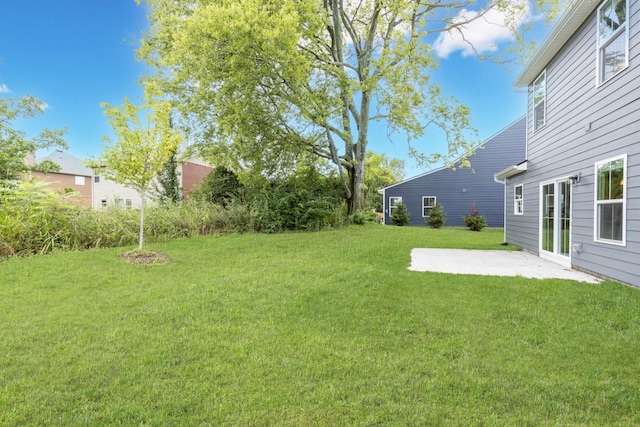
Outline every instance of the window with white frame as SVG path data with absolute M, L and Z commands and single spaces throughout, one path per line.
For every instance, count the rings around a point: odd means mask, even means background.
M 130 199 L 126 199 L 125 201 L 125 205 L 126 209 L 132 209 L 132 200 Z
M 85 184 L 85 177 L 83 176 L 75 176 L 75 185 L 84 186 Z
M 618 157 L 599 162 L 595 164 L 595 174 L 596 178 L 595 193 L 595 240 L 601 242 L 625 245 L 626 231 L 626 193 L 625 189 L 626 177 L 626 155 Z
M 546 70 L 544 70 L 533 83 L 533 109 L 534 131 L 536 131 L 544 126 L 546 122 Z
M 391 217 L 396 208 L 402 203 L 402 197 L 390 197 L 389 200 L 389 217 Z
M 101 199 L 101 207 L 106 207 L 107 205 L 107 199 Z
M 100 183 L 100 175 L 95 175 L 94 178 L 94 183 Z
M 520 185 L 516 185 L 514 188 L 514 214 L 517 215 L 522 215 L 523 213 L 523 186 L 521 183 Z
M 605 0 L 598 9 L 597 20 L 598 54 L 598 71 L 599 79 L 598 83 L 603 83 L 612 77 L 628 65 L 628 26 L 627 22 L 628 0 Z
M 423 217 L 429 217 L 430 215 L 431 210 L 432 210 L 436 203 L 436 197 L 434 196 L 423 196 L 422 201 L 422 207 Z

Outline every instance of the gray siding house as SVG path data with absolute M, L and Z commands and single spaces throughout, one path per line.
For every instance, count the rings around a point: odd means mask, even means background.
M 493 174 L 499 170 L 523 159 L 525 155 L 525 131 L 526 121 L 524 117 L 519 119 L 483 143 L 470 158 L 471 168 L 453 168 L 445 167 L 419 175 L 382 189 L 384 208 L 384 224 L 391 224 L 391 213 L 399 203 L 403 203 L 410 213 L 410 225 L 424 225 L 431 209 L 436 203 L 442 205 L 447 215 L 446 226 L 464 226 L 463 216 L 470 212 L 473 202 L 489 227 L 504 227 L 504 202 L 503 189 L 496 185 Z
M 528 88 L 527 139 L 527 153 L 522 162 L 500 170 L 494 176 L 504 182 L 506 205 L 505 241 L 564 265 L 635 286 L 640 286 L 640 0 L 577 0 L 567 4 L 567 9 L 542 45 L 513 85 Z

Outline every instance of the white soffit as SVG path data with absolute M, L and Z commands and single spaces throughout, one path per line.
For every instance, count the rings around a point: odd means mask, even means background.
M 598 4 L 600 0 L 574 0 L 569 2 L 567 7 L 547 38 L 543 42 L 531 59 L 514 82 L 514 87 L 526 87 L 537 78 L 547 65 L 592 12 Z
M 516 165 L 507 167 L 507 168 L 499 172 L 494 174 L 495 179 L 505 179 L 517 175 L 526 171 L 527 169 L 527 163 L 526 161 Z

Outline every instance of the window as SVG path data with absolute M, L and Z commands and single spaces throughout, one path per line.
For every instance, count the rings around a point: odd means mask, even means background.
M 101 199 L 101 207 L 106 207 L 107 205 L 107 199 Z
M 119 207 L 123 207 L 123 199 L 119 198 L 114 198 L 115 206 L 121 208 Z
M 533 107 L 534 129 L 536 131 L 545 125 L 546 117 L 546 70 L 534 81 L 533 88 Z
M 125 205 L 126 209 L 131 209 L 132 207 L 132 200 L 130 199 L 126 199 L 125 201 Z
M 388 212 L 390 217 L 392 216 L 393 212 L 397 207 L 398 205 L 402 203 L 402 197 L 390 197 L 389 200 L 389 212 Z
M 424 196 L 422 199 L 422 205 L 423 217 L 429 217 L 430 215 L 431 209 L 435 206 L 436 202 L 436 197 L 434 196 Z
M 623 69 L 628 65 L 628 34 L 627 13 L 628 7 L 627 0 L 605 0 L 598 9 L 597 25 L 598 49 L 598 65 L 599 83 L 603 83 Z
M 626 196 L 625 192 L 626 172 L 626 155 L 611 159 L 602 162 L 596 163 L 595 168 L 596 183 L 595 206 L 595 240 L 601 242 L 619 244 L 624 245 L 626 233 Z
M 514 214 L 517 215 L 522 215 L 523 213 L 523 185 L 521 184 L 514 187 Z
M 100 183 L 100 175 L 95 175 L 94 178 L 94 183 Z
M 83 176 L 75 176 L 75 185 L 84 186 L 85 184 L 85 177 Z

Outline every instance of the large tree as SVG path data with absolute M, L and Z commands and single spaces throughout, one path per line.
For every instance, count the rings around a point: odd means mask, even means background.
M 106 146 L 104 152 L 98 159 L 89 162 L 90 167 L 104 167 L 103 175 L 117 183 L 123 184 L 138 191 L 141 200 L 139 236 L 139 244 L 138 249 L 142 249 L 144 238 L 144 211 L 146 195 L 154 181 L 164 166 L 176 151 L 182 141 L 182 137 L 171 125 L 170 117 L 172 108 L 170 102 L 160 99 L 160 93 L 151 81 L 145 88 L 145 102 L 139 106 L 134 104 L 125 97 L 123 107 L 115 107 L 103 102 L 104 113 L 108 118 L 117 140 L 111 145 Z
M 524 0 L 491 0 L 478 6 L 473 0 L 145 0 L 150 6 L 150 29 L 142 41 L 138 54 L 157 69 L 185 115 L 194 121 L 201 141 L 207 141 L 210 155 L 227 158 L 253 168 L 289 167 L 299 153 L 307 151 L 332 162 L 339 168 L 350 213 L 362 208 L 365 160 L 372 122 L 381 122 L 389 133 L 401 133 L 409 142 L 423 136 L 426 127 L 439 128 L 453 158 L 468 152 L 475 142 L 468 140 L 471 127 L 469 109 L 454 99 L 446 96 L 430 77 L 439 63 L 428 42 L 429 34 L 456 31 L 463 37 L 466 26 L 496 10 L 505 18 L 499 23 L 515 34 L 521 29 L 523 11 L 531 6 Z M 536 11 L 540 12 L 547 1 L 536 0 Z M 472 13 L 465 11 L 475 6 L 481 8 Z M 410 151 L 419 156 L 421 151 L 413 147 Z
M 25 161 L 28 155 L 35 155 L 36 150 L 54 147 L 67 148 L 67 145 L 63 138 L 67 129 L 44 129 L 36 137 L 29 137 L 25 131 L 16 128 L 15 121 L 21 118 L 29 118 L 44 113 L 46 104 L 42 101 L 32 96 L 26 96 L 17 98 L 0 98 L 0 179 L 18 179 L 21 173 L 31 170 L 40 170 L 44 172 L 59 170 L 59 166 L 49 161 L 30 165 Z

